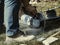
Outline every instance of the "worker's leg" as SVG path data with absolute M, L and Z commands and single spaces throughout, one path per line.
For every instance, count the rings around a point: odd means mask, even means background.
M 18 4 L 18 0 L 5 0 L 4 3 L 5 4 L 4 11 L 4 21 L 6 28 L 6 35 L 9 36 L 13 36 L 16 32 L 17 34 L 18 29 L 19 31 L 19 26 L 18 15 L 19 5 Z

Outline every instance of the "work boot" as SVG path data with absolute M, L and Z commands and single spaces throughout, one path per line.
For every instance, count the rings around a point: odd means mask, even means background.
M 21 33 L 17 33 L 15 38 L 15 35 L 10 37 L 11 36 L 6 36 L 6 40 L 5 43 L 9 44 L 13 42 L 24 42 L 29 41 L 35 38 L 35 36 L 33 35 L 25 35 L 20 32 Z

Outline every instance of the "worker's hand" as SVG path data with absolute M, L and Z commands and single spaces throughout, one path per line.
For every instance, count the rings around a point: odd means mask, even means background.
M 33 16 L 36 15 L 37 11 L 36 8 L 30 5 L 29 5 L 25 7 L 25 10 L 31 13 Z

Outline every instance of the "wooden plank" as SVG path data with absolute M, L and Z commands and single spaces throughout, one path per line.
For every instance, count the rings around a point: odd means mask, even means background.
M 54 37 L 50 37 L 48 38 L 42 42 L 43 44 L 48 45 L 49 45 L 55 41 L 59 39 Z

